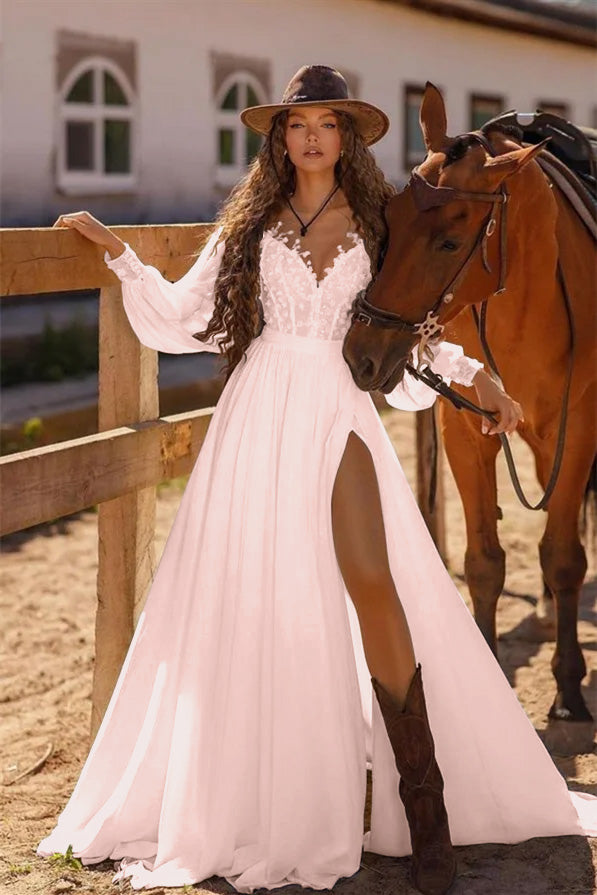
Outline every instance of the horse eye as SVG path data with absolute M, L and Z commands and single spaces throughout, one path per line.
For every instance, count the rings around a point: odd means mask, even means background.
M 451 252 L 455 252 L 460 248 L 460 244 L 455 241 L 450 239 L 446 239 L 439 245 L 440 251 Z

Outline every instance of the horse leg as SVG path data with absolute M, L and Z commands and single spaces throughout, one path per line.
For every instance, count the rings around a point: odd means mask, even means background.
M 555 639 L 556 629 L 556 619 L 553 595 L 543 576 L 543 590 L 538 600 L 535 614 L 539 622 L 545 630 L 546 639 Z
M 465 556 L 465 575 L 473 603 L 475 620 L 492 651 L 497 655 L 496 620 L 497 602 L 504 586 L 505 572 L 505 554 L 499 542 L 497 530 L 498 510 L 495 461 L 500 447 L 499 439 L 481 435 L 478 425 L 464 418 L 452 406 L 442 402 L 441 415 L 442 431 L 446 453 L 459 491 L 465 514 L 467 538 L 467 546 Z
M 586 555 L 579 538 L 578 523 L 585 481 L 591 458 L 580 456 L 581 450 L 571 451 L 565 456 L 557 487 L 549 503 L 546 527 L 539 546 L 540 559 L 545 583 L 553 595 L 556 613 L 556 647 L 551 664 L 557 687 L 556 697 L 550 710 L 546 741 L 552 751 L 570 753 L 593 751 L 594 721 L 581 694 L 581 682 L 586 673 L 586 665 L 578 641 L 577 625 L 579 596 L 587 567 Z M 592 451 L 590 442 L 584 450 Z
M 523 639 L 532 642 L 540 643 L 548 641 L 556 641 L 556 616 L 553 595 L 543 575 L 542 580 L 542 590 L 538 598 L 534 612 L 530 613 L 525 620 Z M 551 466 L 545 467 L 544 457 L 529 440 L 525 439 L 526 443 L 533 453 L 537 478 L 540 485 L 544 489 L 550 474 Z M 524 438 L 524 431 L 519 434 Z
M 542 578 L 543 589 L 538 599 L 534 617 L 536 621 L 537 634 L 540 641 L 555 640 L 556 634 L 556 619 L 553 595 L 544 576 Z M 546 467 L 544 456 L 536 449 L 534 445 L 527 441 L 528 445 L 533 453 L 537 478 L 541 486 L 545 489 L 551 469 L 552 458 L 550 458 L 550 464 Z

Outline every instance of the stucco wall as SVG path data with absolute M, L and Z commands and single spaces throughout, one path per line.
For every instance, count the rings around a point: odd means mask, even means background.
M 4 0 L 2 11 L 2 131 L 1 164 L 3 225 L 48 225 L 62 211 L 87 208 L 108 223 L 204 220 L 214 212 L 216 148 L 213 96 L 213 52 L 269 60 L 272 96 L 277 99 L 294 71 L 304 62 L 328 62 L 357 76 L 362 97 L 382 106 L 391 117 L 392 129 L 376 149 L 379 162 L 393 180 L 403 179 L 402 85 L 431 80 L 445 91 L 451 133 L 468 129 L 468 99 L 471 92 L 504 95 L 507 108 L 533 109 L 540 98 L 567 102 L 576 123 L 590 123 L 594 115 L 594 53 L 589 49 L 430 15 L 375 0 L 145 0 Z M 135 43 L 138 113 L 139 184 L 134 191 L 123 195 L 63 196 L 55 188 L 57 34 L 60 29 Z

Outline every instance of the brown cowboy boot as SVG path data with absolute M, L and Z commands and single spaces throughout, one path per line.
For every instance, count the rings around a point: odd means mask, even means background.
M 395 700 L 377 680 L 371 679 L 381 710 L 400 776 L 399 793 L 404 805 L 410 829 L 412 848 L 412 876 L 415 886 L 426 895 L 444 895 L 450 888 L 456 876 L 456 862 L 451 843 L 448 820 L 443 798 L 443 779 L 435 758 L 434 743 L 429 725 L 422 683 L 421 666 L 418 665 L 409 687 L 403 712 L 400 710 Z

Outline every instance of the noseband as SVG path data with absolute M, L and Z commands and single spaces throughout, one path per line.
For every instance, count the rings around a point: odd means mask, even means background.
M 504 183 L 496 193 L 469 192 L 448 187 L 436 187 L 424 178 L 416 167 L 412 172 L 407 186 L 411 191 L 416 208 L 421 211 L 445 205 L 456 200 L 483 202 L 491 205 L 490 211 L 482 224 L 472 247 L 456 274 L 428 311 L 424 320 L 414 323 L 404 320 L 399 314 L 376 307 L 367 300 L 367 295 L 375 280 L 371 280 L 366 289 L 359 292 L 352 305 L 352 321 L 408 333 L 420 337 L 418 352 L 418 369 L 425 361 L 425 350 L 429 342 L 437 341 L 443 332 L 444 326 L 439 319 L 443 307 L 451 302 L 479 247 L 481 251 L 483 265 L 487 273 L 491 272 L 487 252 L 487 242 L 496 230 L 498 206 L 503 206 L 500 218 L 500 266 L 498 284 L 495 294 L 504 293 L 507 268 L 506 258 L 507 208 L 508 193 Z M 492 157 L 496 154 L 486 137 L 481 132 L 473 132 L 462 136 L 482 145 Z

